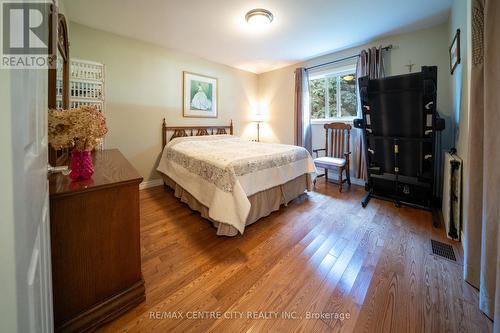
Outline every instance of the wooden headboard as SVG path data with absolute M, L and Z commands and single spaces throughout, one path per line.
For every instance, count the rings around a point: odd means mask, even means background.
M 227 129 L 229 130 L 229 134 L 233 136 L 233 123 L 231 119 L 229 126 L 167 126 L 165 118 L 163 118 L 162 131 L 162 148 L 164 148 L 168 141 L 178 137 L 195 136 L 209 135 L 213 135 L 228 134 Z M 166 132 L 173 132 L 169 139 Z

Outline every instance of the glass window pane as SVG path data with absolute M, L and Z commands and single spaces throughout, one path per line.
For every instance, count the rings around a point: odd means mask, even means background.
M 328 87 L 329 101 L 328 101 L 330 117 L 336 117 L 338 116 L 337 105 L 337 77 L 329 77 L 328 80 Z
M 356 84 L 356 78 L 355 73 L 351 73 L 342 76 L 340 81 L 341 97 L 341 117 L 353 117 L 357 116 L 357 107 Z
M 311 119 L 321 119 L 325 118 L 325 91 L 324 78 L 320 79 L 316 79 L 310 80 L 310 84 L 311 110 Z

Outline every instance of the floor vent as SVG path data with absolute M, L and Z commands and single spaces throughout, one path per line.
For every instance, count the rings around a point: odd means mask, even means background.
M 456 261 L 456 259 L 454 251 L 452 246 L 448 244 L 434 240 L 431 239 L 432 250 L 433 254 L 438 255 L 447 259 L 454 261 Z

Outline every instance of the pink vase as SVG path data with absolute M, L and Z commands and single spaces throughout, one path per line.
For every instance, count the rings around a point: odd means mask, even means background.
M 73 150 L 70 163 L 70 167 L 71 171 L 69 175 L 73 181 L 84 180 L 90 179 L 94 172 L 92 157 L 90 151 L 81 151 Z

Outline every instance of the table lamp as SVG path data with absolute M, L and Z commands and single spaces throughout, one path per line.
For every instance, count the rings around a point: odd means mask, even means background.
M 260 142 L 260 124 L 264 122 L 264 118 L 265 118 L 263 114 L 259 113 L 255 114 L 254 118 L 255 119 L 251 120 L 257 124 L 257 142 Z

